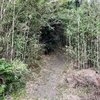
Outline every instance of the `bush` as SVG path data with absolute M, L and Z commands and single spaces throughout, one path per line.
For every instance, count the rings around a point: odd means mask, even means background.
M 0 58 L 0 98 L 1 98 L 7 94 L 11 93 L 11 92 L 15 91 L 19 88 L 25 86 L 25 81 L 26 77 L 25 76 L 28 72 L 28 71 L 25 64 L 24 65 L 21 61 L 17 60 L 15 60 L 11 63 L 13 64 L 8 63 L 3 57 L 1 60 Z

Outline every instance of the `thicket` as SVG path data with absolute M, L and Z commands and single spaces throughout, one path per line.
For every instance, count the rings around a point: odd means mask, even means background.
M 33 65 L 39 57 L 39 55 L 41 52 L 41 44 L 39 44 L 39 35 L 41 26 L 42 24 L 42 27 L 45 22 L 41 16 L 44 11 L 39 8 L 42 7 L 42 2 L 40 2 L 33 0 L 23 1 L 25 0 L 7 0 L 9 1 L 4 0 L 0 0 L 0 59 L 0 82 L 1 80 L 0 87 L 0 100 L 4 98 L 1 97 L 3 97 L 9 93 L 10 93 L 21 87 L 23 87 L 25 84 L 25 80 L 27 75 L 28 69 L 27 69 L 25 64 L 23 64 L 23 62 L 28 64 L 28 66 L 33 66 Z M 45 6 L 45 4 L 43 7 L 44 10 Z M 15 60 L 18 59 L 20 60 Z
M 38 61 L 40 58 L 41 53 L 43 53 L 46 49 L 51 52 L 52 50 L 53 52 L 55 48 L 61 46 L 66 47 L 66 53 L 71 56 L 67 56 L 69 60 L 74 59 L 77 61 L 77 66 L 82 67 L 80 68 L 96 67 L 100 68 L 100 3 L 98 2 L 85 2 L 85 0 L 83 2 L 79 2 L 79 0 L 59 0 L 55 1 L 51 0 L 52 1 L 46 0 L 0 0 L 0 58 L 4 58 L 7 60 L 0 60 L 0 71 L 4 70 L 8 75 L 9 73 L 10 72 L 3 68 L 7 67 L 7 69 L 11 68 L 11 69 L 10 73 L 13 74 L 13 77 L 16 76 L 13 72 L 12 68 L 19 68 L 20 67 L 13 67 L 18 64 L 17 63 L 21 61 L 28 64 L 29 67 L 33 67 Z M 6 82 L 5 84 L 1 84 L 0 88 L 2 88 L 2 92 L 6 90 L 5 87 Z M 0 76 L 1 81 L 2 79 L 1 75 L 6 75 L 3 72 Z M 20 59 L 16 64 L 16 59 Z M 17 80 L 13 78 L 13 83 Z M 22 77 L 24 73 L 19 76 Z M 20 70 L 18 74 L 19 74 L 22 70 Z M 12 64 L 15 62 L 15 65 Z M 11 74 L 10 77 L 12 76 Z
M 24 87 L 26 82 L 26 77 L 24 77 L 28 74 L 28 70 L 25 64 L 24 65 L 21 61 L 17 60 L 15 60 L 11 63 L 13 64 L 8 63 L 3 57 L 1 60 L 0 58 L 0 100 L 4 100 L 3 99 L 4 96 L 9 94 L 10 93 L 15 92 L 13 91 L 17 91 L 17 89 Z
M 100 3 L 98 2 L 94 2 L 86 3 L 88 2 L 83 2 L 81 6 L 76 9 L 71 8 L 73 9 L 67 11 L 66 17 L 67 21 L 66 19 L 66 25 L 65 30 L 67 37 L 68 40 L 67 41 L 68 44 L 67 49 L 69 49 L 69 53 L 71 53 L 73 58 L 78 60 L 76 60 L 78 64 L 77 66 L 79 66 L 81 68 L 86 68 L 91 67 L 100 68 Z
M 35 58 L 36 59 L 38 55 L 38 51 L 41 49 L 41 45 L 38 42 L 39 35 L 39 31 L 41 27 L 41 23 L 43 26 L 44 22 L 44 21 L 41 15 L 42 15 L 43 11 L 39 8 L 40 6 L 41 5 L 37 1 L 27 0 L 29 1 L 17 0 L 9 1 L 1 0 L 1 20 L 0 35 L 1 45 L 0 56 L 5 58 L 10 61 L 11 61 L 15 58 L 20 59 L 29 64 L 30 64 L 35 61 L 34 60 L 33 58 Z M 41 6 L 42 8 L 42 5 Z

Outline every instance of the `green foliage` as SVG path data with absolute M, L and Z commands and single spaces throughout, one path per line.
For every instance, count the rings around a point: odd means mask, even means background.
M 5 14 L 4 15 L 2 19 L 0 19 L 1 21 L 0 25 L 2 29 L 0 32 L 0 35 L 1 37 L 0 41 L 2 44 L 0 48 L 4 51 L 0 51 L 2 52 L 6 52 L 0 57 L 3 57 L 10 61 L 11 60 L 13 60 L 15 58 L 22 60 L 28 64 L 29 65 L 33 65 L 29 63 L 34 62 L 35 58 L 37 58 L 37 57 L 41 51 L 42 46 L 39 43 L 39 35 L 41 27 L 42 26 L 47 22 L 44 19 L 45 12 L 47 12 L 47 10 L 45 8 L 44 0 L 30 0 L 26 1 L 22 0 L 15 0 L 10 2 L 7 1 L 3 2 L 2 0 L 2 4 L 0 3 L 1 6 L 4 6 L 0 9 L 2 9 L 2 11 L 6 10 L 4 11 L 6 12 L 0 12 Z M 41 10 L 42 9 L 44 10 Z
M 14 63 L 11 64 L 7 62 L 6 61 L 3 57 L 1 60 L 0 58 L 0 84 L 1 82 L 0 87 L 0 95 L 1 97 L 18 89 L 19 88 L 24 86 L 25 85 L 26 75 L 27 73 L 28 75 L 28 71 L 25 64 L 24 64 L 20 61 L 16 60 L 12 62 Z
M 67 18 L 66 19 L 67 22 L 66 23 L 65 31 L 68 41 L 67 40 L 68 44 L 68 45 L 73 47 L 73 51 L 76 52 L 76 59 L 78 59 L 78 61 L 79 65 L 85 68 L 85 66 L 92 67 L 99 67 L 100 63 L 98 60 L 100 59 L 100 55 L 99 50 L 100 42 L 99 38 L 100 34 L 99 35 L 98 30 L 100 27 L 100 20 L 99 16 L 100 16 L 99 10 L 100 6 L 97 4 L 91 4 L 89 7 L 89 4 L 85 3 L 83 3 L 77 10 L 73 9 L 69 10 L 67 14 L 66 15 Z

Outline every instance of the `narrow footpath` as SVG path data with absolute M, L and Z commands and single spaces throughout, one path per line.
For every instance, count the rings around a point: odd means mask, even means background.
M 58 52 L 57 54 L 52 55 L 44 57 L 45 66 L 44 64 L 43 70 L 41 70 L 39 78 L 35 81 L 31 81 L 27 82 L 26 88 L 27 92 L 26 90 L 27 98 L 26 96 L 27 100 L 65 100 L 60 98 L 62 97 L 59 97 L 59 93 L 58 88 L 61 83 L 64 83 L 61 81 L 65 81 L 62 79 L 63 77 L 64 68 L 66 64 L 66 57 L 62 55 L 62 54 Z

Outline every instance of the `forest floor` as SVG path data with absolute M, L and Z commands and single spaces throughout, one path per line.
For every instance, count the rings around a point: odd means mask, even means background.
M 90 90 L 90 87 L 83 88 L 81 87 L 77 88 L 73 88 L 69 86 L 68 85 L 66 81 L 66 73 L 70 71 L 71 72 L 73 70 L 71 66 L 72 66 L 71 62 L 70 64 L 67 63 L 67 59 L 64 53 L 63 55 L 61 52 L 57 52 L 56 54 L 46 55 L 46 56 L 44 55 L 42 56 L 44 64 L 44 65 L 45 66 L 41 67 L 41 71 L 36 73 L 37 72 L 32 72 L 30 76 L 31 76 L 29 80 L 26 85 L 26 89 L 25 90 L 26 92 L 24 96 L 20 96 L 13 100 L 91 100 L 89 99 L 80 99 L 80 97 L 86 97 Z

